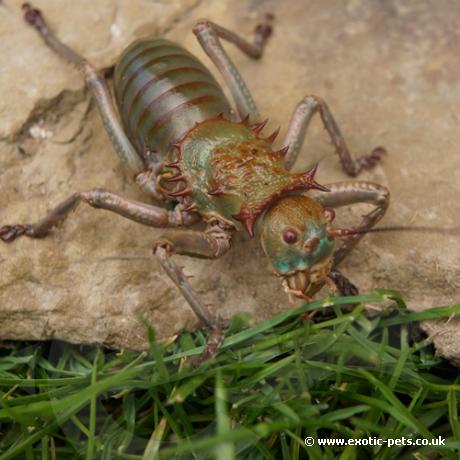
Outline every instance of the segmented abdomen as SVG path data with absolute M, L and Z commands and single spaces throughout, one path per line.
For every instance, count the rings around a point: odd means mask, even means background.
M 127 135 L 140 152 L 146 147 L 155 152 L 164 152 L 198 122 L 215 117 L 221 113 L 228 114 L 230 109 L 228 102 L 222 90 L 212 75 L 199 60 L 183 48 L 165 39 L 138 39 L 123 52 L 115 67 L 115 92 L 117 103 Z

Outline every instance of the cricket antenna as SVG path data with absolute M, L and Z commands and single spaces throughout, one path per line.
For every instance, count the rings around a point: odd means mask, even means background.
M 388 226 L 386 227 L 381 227 L 366 229 L 348 229 L 346 228 L 332 229 L 328 231 L 328 235 L 332 237 L 345 237 L 350 236 L 370 233 L 385 232 L 395 232 L 406 231 L 411 232 L 434 233 L 456 236 L 460 236 L 460 227 L 448 228 L 434 227 L 422 226 L 418 227 L 406 226 Z

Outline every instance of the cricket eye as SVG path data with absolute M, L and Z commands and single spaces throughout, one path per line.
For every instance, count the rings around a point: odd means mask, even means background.
M 288 244 L 293 244 L 297 242 L 298 240 L 298 232 L 291 228 L 287 228 L 289 229 L 285 229 L 282 234 L 283 240 Z

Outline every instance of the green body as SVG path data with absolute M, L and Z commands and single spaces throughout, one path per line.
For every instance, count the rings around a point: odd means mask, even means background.
M 122 54 L 115 68 L 115 94 L 122 121 L 128 135 L 140 154 L 146 149 L 159 154 L 169 161 L 159 174 L 157 184 L 166 198 L 182 201 L 187 208 L 198 213 L 208 222 L 217 221 L 222 226 L 239 231 L 246 230 L 251 237 L 258 228 L 263 246 L 277 273 L 289 276 L 288 284 L 295 293 L 306 283 L 294 279 L 290 274 L 316 268 L 319 276 L 328 269 L 327 261 L 332 249 L 332 241 L 326 234 L 323 212 L 317 203 L 305 197 L 291 197 L 293 193 L 314 188 L 325 189 L 313 181 L 314 171 L 296 174 L 290 173 L 284 166 L 284 155 L 287 150 L 273 151 L 272 145 L 275 135 L 265 138 L 258 135 L 264 124 L 252 128 L 245 122 L 230 121 L 231 110 L 223 92 L 210 72 L 190 53 L 172 42 L 162 39 L 142 39 L 135 42 Z M 283 228 L 295 226 L 301 238 L 294 244 L 288 244 L 282 238 Z M 306 250 L 302 245 L 313 238 L 321 241 L 315 250 Z
M 216 119 L 199 125 L 189 133 L 181 144 L 180 151 L 180 162 L 181 168 L 191 189 L 190 197 L 201 214 L 206 217 L 224 220 L 237 228 L 241 228 L 242 223 L 238 216 L 243 208 L 256 212 L 269 199 L 291 183 L 291 174 L 283 167 L 283 158 L 271 150 L 271 144 L 263 139 L 243 124 L 231 122 L 221 119 Z
M 258 218 L 279 198 L 296 190 L 305 190 L 311 187 L 310 177 L 307 173 L 293 174 L 286 170 L 284 164 L 283 151 L 273 151 L 270 139 L 260 138 L 256 129 L 252 129 L 243 122 L 234 122 L 219 117 L 196 124 L 177 145 L 177 151 L 173 153 L 171 159 L 179 171 L 177 175 L 185 184 L 182 190 L 186 191 L 187 199 L 194 204 L 195 210 L 208 220 L 215 219 L 224 222 L 238 230 L 246 229 L 252 235 Z

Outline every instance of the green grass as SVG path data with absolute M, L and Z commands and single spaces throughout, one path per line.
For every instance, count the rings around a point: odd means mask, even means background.
M 436 356 L 431 345 L 421 338 L 414 339 L 414 322 L 431 318 L 445 318 L 460 312 L 460 304 L 412 314 L 408 312 L 398 292 L 380 290 L 374 294 L 349 298 L 331 298 L 280 314 L 254 326 L 248 326 L 242 317 L 235 319 L 217 356 L 196 368 L 191 364 L 192 358 L 203 351 L 206 338 L 204 332 L 184 333 L 172 344 L 156 342 L 150 330 L 150 349 L 142 353 L 126 352 L 116 353 L 95 347 L 80 347 L 58 342 L 20 345 L 0 351 L 0 459 L 123 459 L 130 460 L 175 459 L 288 459 L 406 459 L 459 458 L 460 438 L 459 404 L 460 386 L 458 370 Z M 446 447 L 391 446 L 306 446 L 303 439 L 308 436 L 314 438 L 407 438 L 446 438 Z M 390 299 L 393 305 L 371 319 L 363 313 L 368 303 L 388 305 Z M 299 315 L 322 306 L 328 306 L 328 314 L 315 316 L 313 322 Z M 345 311 L 341 307 L 352 302 L 354 307 Z

